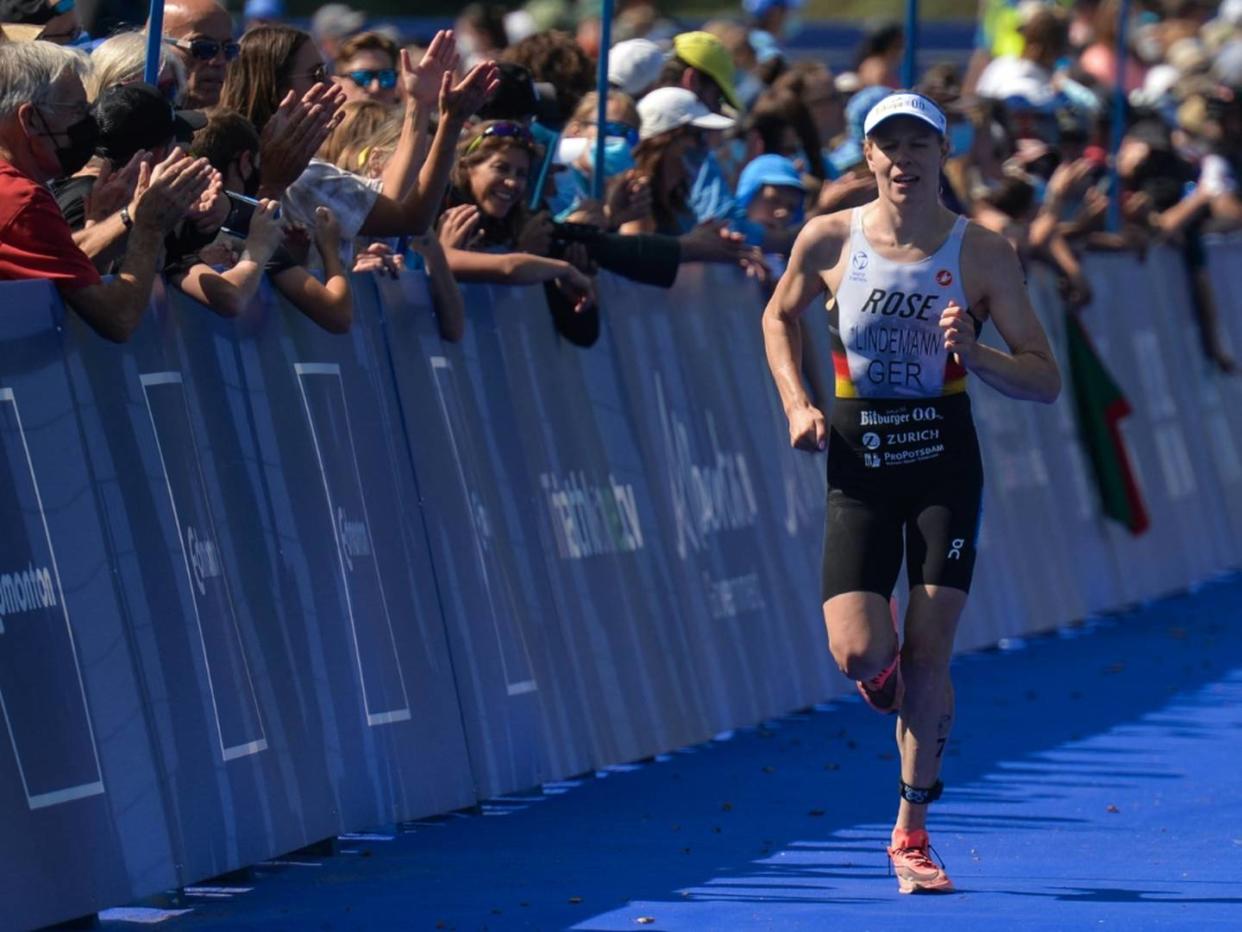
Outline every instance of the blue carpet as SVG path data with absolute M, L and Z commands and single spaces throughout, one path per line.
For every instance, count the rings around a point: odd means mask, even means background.
M 375 838 L 344 838 L 335 856 L 299 864 L 262 864 L 246 887 L 178 898 L 191 912 L 161 924 L 161 929 L 429 929 L 724 930 L 756 928 L 818 930 L 972 929 L 1025 930 L 1242 928 L 1242 579 L 1233 576 L 1188 595 L 955 661 L 959 722 L 946 759 L 944 800 L 933 807 L 932 838 L 961 892 L 943 897 L 899 897 L 882 853 L 895 808 L 897 773 L 891 722 L 848 699 L 633 766 L 488 802 L 480 811 L 378 830 Z

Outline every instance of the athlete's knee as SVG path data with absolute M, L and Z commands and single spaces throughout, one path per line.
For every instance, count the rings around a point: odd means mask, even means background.
M 895 642 L 864 638 L 850 638 L 831 643 L 832 655 L 838 667 L 845 676 L 853 680 L 868 680 L 880 674 L 892 661 L 896 653 L 896 646 Z

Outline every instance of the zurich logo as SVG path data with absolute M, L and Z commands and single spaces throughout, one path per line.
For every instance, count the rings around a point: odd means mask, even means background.
M 876 450 L 881 444 L 881 439 L 875 432 L 868 432 L 863 435 L 862 440 L 863 445 L 869 450 Z

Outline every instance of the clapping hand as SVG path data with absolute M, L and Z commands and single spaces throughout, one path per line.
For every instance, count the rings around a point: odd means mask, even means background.
M 85 200 L 85 220 L 87 224 L 101 221 L 114 214 L 130 203 L 135 193 L 142 163 L 149 162 L 150 152 L 140 149 L 121 169 L 114 171 L 110 160 L 104 158 L 100 173 Z
M 442 30 L 437 32 L 418 64 L 414 65 L 408 50 L 402 49 L 400 56 L 400 68 L 402 89 L 407 100 L 414 102 L 430 110 L 438 105 L 444 75 L 453 75 L 460 63 L 452 30 Z
M 500 86 L 499 69 L 495 62 L 487 61 L 475 66 L 460 82 L 453 84 L 453 74 L 447 71 L 442 75 L 439 97 L 439 109 L 441 119 L 463 124 L 468 118 L 475 114 L 483 104 Z
M 290 90 L 263 129 L 260 139 L 261 194 L 278 199 L 301 175 L 328 135 L 342 119 L 339 110 L 345 99 L 344 91 L 337 84 L 317 83 L 300 99 Z
M 438 233 L 439 242 L 443 248 L 468 249 L 481 234 L 479 227 L 481 215 L 476 205 L 470 204 L 463 204 L 447 209 L 441 217 Z

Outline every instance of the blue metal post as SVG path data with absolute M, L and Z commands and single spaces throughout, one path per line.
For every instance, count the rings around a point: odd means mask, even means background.
M 1126 91 L 1126 75 L 1128 55 L 1128 39 L 1130 0 L 1121 0 L 1117 29 L 1115 74 L 1116 80 L 1114 89 L 1109 162 L 1110 196 L 1108 215 L 1108 229 L 1115 233 L 1121 230 L 1121 187 L 1117 163 L 1119 151 L 1124 137 L 1127 96 Z
M 901 80 L 904 88 L 911 89 L 915 86 L 917 79 L 918 23 L 918 0 L 906 0 L 906 11 L 904 31 L 904 54 L 901 71 Z
M 602 0 L 600 43 L 597 78 L 598 104 L 593 177 L 592 178 L 592 197 L 597 201 L 602 200 L 604 189 L 604 159 L 609 85 L 608 80 L 608 68 L 614 3 L 613 0 Z
M 164 0 L 151 0 L 148 23 L 147 52 L 144 74 L 144 81 L 153 86 L 158 84 L 164 12 Z

